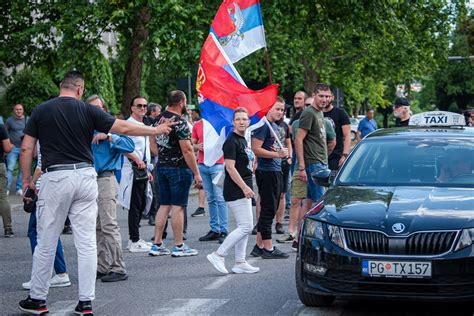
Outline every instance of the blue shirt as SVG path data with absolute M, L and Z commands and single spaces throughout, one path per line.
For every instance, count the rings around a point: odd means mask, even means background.
M 374 119 L 368 120 L 367 117 L 364 117 L 359 123 L 358 128 L 358 132 L 359 130 L 361 134 L 361 138 L 363 138 L 371 132 L 377 129 L 377 124 L 375 120 Z
M 132 153 L 135 148 L 134 142 L 129 137 L 120 135 L 112 134 L 112 141 L 108 141 L 107 139 L 99 141 L 99 144 L 92 144 L 92 149 L 94 161 L 94 165 L 97 173 L 105 171 L 111 171 L 120 170 L 122 166 L 122 155 L 128 153 Z M 94 132 L 94 136 L 98 134 L 98 131 Z
M 274 123 L 270 123 L 272 127 L 275 132 L 275 134 L 271 132 L 267 124 L 265 124 L 260 127 L 252 132 L 252 137 L 263 141 L 262 148 L 266 150 L 276 152 L 280 150 L 278 143 L 274 135 L 278 135 L 279 131 L 279 127 Z M 272 171 L 281 172 L 281 158 L 267 158 L 257 157 L 257 170 L 266 171 Z

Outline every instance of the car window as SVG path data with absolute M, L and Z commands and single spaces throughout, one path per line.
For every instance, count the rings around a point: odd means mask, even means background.
M 470 139 L 430 139 L 426 139 L 372 140 L 361 143 L 355 150 L 336 179 L 336 184 L 347 185 L 421 185 L 474 187 L 474 142 Z

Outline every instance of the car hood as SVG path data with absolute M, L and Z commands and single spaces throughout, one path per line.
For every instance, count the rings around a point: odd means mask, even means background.
M 415 231 L 430 230 L 449 230 L 474 227 L 474 189 L 437 187 L 339 187 L 330 187 L 323 199 L 323 205 L 320 212 L 315 215 L 321 220 L 336 225 L 346 227 L 381 230 L 390 235 L 402 236 Z M 402 233 L 395 234 L 391 226 L 400 222 L 406 227 Z

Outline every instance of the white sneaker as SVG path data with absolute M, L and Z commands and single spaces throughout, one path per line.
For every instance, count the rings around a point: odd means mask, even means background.
M 137 242 L 139 242 L 150 247 L 154 244 L 150 242 L 148 242 L 144 241 L 146 240 L 141 239 Z
M 256 273 L 260 271 L 260 269 L 251 265 L 247 262 L 243 262 L 245 263 L 236 263 L 232 269 L 233 272 L 237 274 L 248 273 Z
M 18 189 L 16 192 L 16 195 L 23 196 L 23 190 L 22 189 Z
M 131 244 L 129 250 L 131 252 L 149 252 L 151 248 L 152 247 L 138 241 L 136 242 L 131 242 Z
M 224 274 L 228 274 L 229 273 L 225 266 L 225 258 L 220 256 L 213 252 L 207 256 L 208 261 L 213 265 L 215 269 Z
M 54 275 L 51 280 L 51 284 L 50 287 L 66 287 L 71 285 L 71 283 L 68 274 L 63 275 L 65 276 Z M 30 281 L 23 283 L 22 284 L 22 288 L 28 290 L 32 289 L 31 288 L 31 279 Z
M 65 275 L 61 276 L 58 274 L 57 274 L 52 277 L 50 287 L 66 287 L 71 285 L 71 283 L 68 274 L 63 274 Z

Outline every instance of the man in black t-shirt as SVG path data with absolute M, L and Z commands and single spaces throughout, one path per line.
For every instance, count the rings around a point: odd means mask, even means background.
M 75 70 L 66 74 L 61 84 L 59 97 L 47 101 L 35 108 L 24 130 L 25 135 L 21 147 L 20 163 L 23 174 L 23 191 L 36 189 L 30 175 L 35 146 L 38 139 L 41 145 L 42 165 L 42 182 L 37 203 L 37 222 L 38 244 L 34 251 L 30 295 L 19 303 L 21 311 L 37 314 L 48 312 L 45 301 L 49 288 L 57 242 L 67 216 L 71 221 L 78 256 L 79 302 L 75 308 L 75 313 L 92 313 L 91 300 L 95 299 L 95 285 L 97 266 L 96 234 L 97 202 L 98 192 L 95 169 L 92 165 L 93 160 L 91 145 L 95 129 L 106 134 L 110 132 L 127 135 L 146 135 L 151 136 L 169 132 L 174 123 L 168 122 L 156 127 L 141 126 L 118 119 L 103 111 L 81 101 L 85 85 L 82 75 Z M 25 201 L 31 200 L 24 196 Z
M 329 119 L 332 124 L 336 134 L 336 145 L 334 149 L 328 158 L 328 165 L 331 170 L 336 173 L 342 165 L 349 154 L 351 145 L 351 129 L 349 116 L 343 108 L 338 108 L 334 107 L 332 103 L 334 96 L 332 96 L 331 102 L 324 110 L 324 117 Z
M 395 101 L 393 105 L 393 111 L 394 115 L 396 118 L 396 127 L 408 126 L 409 121 L 411 116 L 410 105 L 409 101 L 406 98 L 400 97 L 395 100 Z
M 0 123 L 0 139 L 1 143 L 0 148 L 0 215 L 2 216 L 4 228 L 4 236 L 8 238 L 14 236 L 12 228 L 11 212 L 11 208 L 7 197 L 8 183 L 6 167 L 5 160 L 5 153 L 9 153 L 14 147 L 11 143 L 9 138 L 8 133 L 4 125 Z
M 196 186 L 202 186 L 202 179 L 199 172 L 191 141 L 191 131 L 187 121 L 182 118 L 182 112 L 187 109 L 186 102 L 186 95 L 181 90 L 171 91 L 168 97 L 168 109 L 157 118 L 158 123 L 169 120 L 176 122 L 176 124 L 168 135 L 162 135 L 157 138 L 158 152 L 157 174 L 160 190 L 159 194 L 160 198 L 160 207 L 157 213 L 155 221 L 155 231 L 154 244 L 151 248 L 149 255 L 154 256 L 166 255 L 170 254 L 175 257 L 194 256 L 198 254 L 197 250 L 191 248 L 183 243 L 184 209 L 187 205 L 190 187 L 192 183 L 193 175 Z M 165 247 L 162 241 L 162 236 L 168 216 L 171 211 L 172 223 L 175 244 L 171 251 Z

